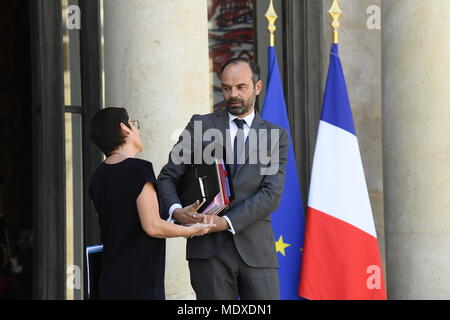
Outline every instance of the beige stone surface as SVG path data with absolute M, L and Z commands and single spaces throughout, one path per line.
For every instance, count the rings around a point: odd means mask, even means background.
M 153 0 L 104 0 L 105 65 L 105 94 L 106 106 L 126 106 L 131 118 L 140 120 L 142 137 L 145 150 L 138 156 L 153 163 L 156 175 L 167 161 L 169 152 L 176 141 L 170 140 L 175 129 L 183 129 L 193 114 L 211 112 L 209 86 L 207 4 L 206 0 L 167 0 L 163 1 Z M 166 273 L 166 299 L 195 299 L 189 280 L 188 266 L 185 258 L 185 239 L 168 239 L 167 244 Z
M 450 27 L 450 1 L 446 0 L 425 1 L 419 0 L 399 1 L 395 0 L 384 0 L 383 5 L 383 131 L 385 202 L 387 253 L 387 267 L 390 298 L 397 299 L 450 299 L 450 110 L 449 106 L 450 96 L 450 41 L 448 41 L 448 31 Z

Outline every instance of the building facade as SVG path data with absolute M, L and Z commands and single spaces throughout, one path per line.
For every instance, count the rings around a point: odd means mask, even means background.
M 86 191 L 89 178 L 103 157 L 88 140 L 87 125 L 94 112 L 105 106 L 125 106 L 132 117 L 141 121 L 144 150 L 139 156 L 152 162 L 158 174 L 179 134 L 194 113 L 210 113 L 222 103 L 217 83 L 218 69 L 222 61 L 234 56 L 250 57 L 261 65 L 263 82 L 267 73 L 267 22 L 264 17 L 269 0 L 120 0 L 23 0 L 6 2 L 1 7 L 2 71 L 0 86 L 1 156 L 0 169 L 0 229 L 0 244 L 10 263 L 1 270 L 1 298 L 82 299 L 86 297 L 84 248 L 99 242 L 98 222 Z M 450 3 L 446 0 L 338 0 L 342 10 L 340 33 L 340 53 L 346 77 L 383 263 L 389 299 L 450 299 L 450 293 L 450 190 L 450 109 L 446 106 L 450 93 L 447 87 L 450 79 L 450 46 L 445 33 L 450 23 Z M 328 13 L 332 0 L 273 0 L 278 15 L 276 41 L 303 199 L 306 204 L 313 155 L 321 109 L 332 35 Z M 194 299 L 185 254 L 185 239 L 169 239 L 167 243 L 166 272 L 166 294 L 168 299 Z M 262 108 L 263 94 L 256 105 Z

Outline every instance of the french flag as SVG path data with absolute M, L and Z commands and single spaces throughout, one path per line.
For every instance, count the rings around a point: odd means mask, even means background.
M 332 44 L 329 71 L 314 157 L 307 210 L 304 248 L 299 289 L 299 295 L 305 298 L 315 300 L 375 300 L 386 299 L 386 292 L 376 232 L 357 139 L 344 76 L 338 53 L 338 44 Z

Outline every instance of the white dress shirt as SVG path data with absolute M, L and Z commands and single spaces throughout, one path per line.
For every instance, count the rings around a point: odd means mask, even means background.
M 255 116 L 254 110 L 252 113 L 243 118 L 240 118 L 229 113 L 229 120 L 230 136 L 231 140 L 229 141 L 233 142 L 235 138 L 238 128 L 235 122 L 234 123 L 234 119 L 238 118 L 245 121 L 243 128 L 245 140 L 247 138 L 252 124 Z M 231 147 L 234 153 L 234 143 L 231 143 Z
M 244 127 L 243 128 L 245 140 L 247 138 L 252 124 L 255 116 L 255 113 L 253 109 L 252 113 L 243 118 L 240 118 L 229 113 L 228 112 L 229 118 L 229 131 L 231 140 L 229 141 L 234 141 L 238 128 L 234 120 L 234 119 L 238 118 L 245 121 Z M 169 217 L 166 221 L 173 222 L 174 220 L 172 216 L 175 209 L 180 209 L 182 208 L 181 204 L 175 203 L 170 207 L 169 212 Z M 222 217 L 226 219 L 230 227 L 229 231 L 234 235 L 235 233 L 232 223 L 226 215 Z M 230 148 L 234 149 L 234 144 L 232 143 Z

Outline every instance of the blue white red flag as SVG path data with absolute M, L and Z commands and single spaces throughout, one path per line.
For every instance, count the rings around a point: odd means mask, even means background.
M 307 209 L 305 238 L 299 295 L 308 299 L 358 300 L 387 299 L 376 232 L 367 188 L 354 124 L 344 76 L 338 53 L 338 44 L 332 46 L 327 84 L 314 157 Z

